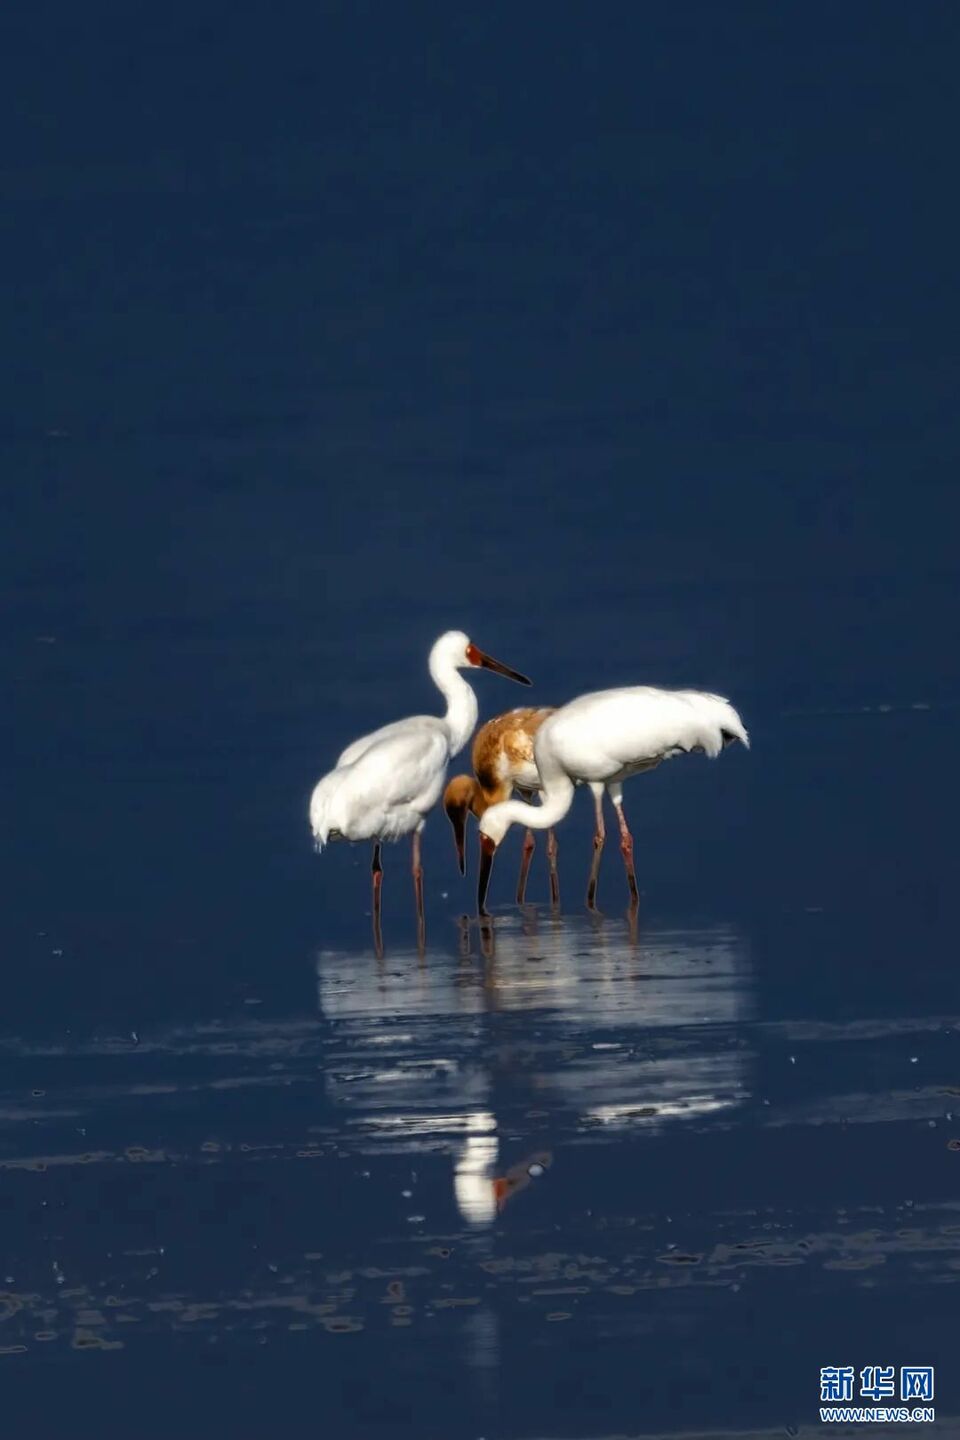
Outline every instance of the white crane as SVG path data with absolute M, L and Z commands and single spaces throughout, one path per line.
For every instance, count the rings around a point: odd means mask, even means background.
M 462 631 L 449 631 L 436 640 L 429 655 L 430 675 L 448 703 L 445 716 L 413 716 L 387 725 L 349 745 L 339 757 L 336 768 L 322 778 L 312 793 L 309 809 L 310 823 L 318 849 L 334 839 L 373 842 L 372 874 L 374 935 L 378 952 L 383 951 L 380 922 L 382 873 L 381 843 L 413 834 L 412 866 L 420 943 L 424 934 L 423 894 L 420 837 L 426 815 L 440 797 L 449 759 L 463 748 L 477 723 L 478 709 L 474 692 L 458 672 L 464 668 L 485 667 L 525 685 L 530 680 L 479 650 Z
M 622 781 L 678 754 L 700 751 L 713 758 L 728 744 L 738 739 L 749 748 L 748 734 L 736 710 L 724 697 L 693 690 L 670 691 L 651 687 L 626 687 L 582 695 L 550 714 L 539 727 L 534 740 L 534 756 L 541 780 L 541 803 L 535 806 L 513 799 L 489 807 L 480 819 L 481 855 L 477 910 L 483 916 L 494 853 L 512 823 L 521 823 L 533 829 L 550 829 L 569 811 L 576 783 L 587 783 L 595 794 L 597 819 L 594 864 L 590 879 L 594 893 L 603 833 L 600 787 L 604 785 L 616 808 L 633 907 L 638 901 L 632 841 L 622 807 Z

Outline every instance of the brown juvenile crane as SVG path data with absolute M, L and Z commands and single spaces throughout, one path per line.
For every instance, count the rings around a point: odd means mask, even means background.
M 453 828 L 461 875 L 465 873 L 465 832 L 468 812 L 479 821 L 490 806 L 507 800 L 515 790 L 528 801 L 540 788 L 541 784 L 533 753 L 534 737 L 541 724 L 553 711 L 552 707 L 522 707 L 493 718 L 481 727 L 475 736 L 471 756 L 474 775 L 461 774 L 450 779 L 444 794 L 444 807 Z M 523 903 L 530 864 L 535 845 L 532 832 L 528 827 L 524 841 L 517 890 L 517 903 Z M 556 862 L 557 846 L 554 830 L 550 829 L 546 840 L 550 878 L 551 901 L 555 904 L 559 902 L 559 886 Z

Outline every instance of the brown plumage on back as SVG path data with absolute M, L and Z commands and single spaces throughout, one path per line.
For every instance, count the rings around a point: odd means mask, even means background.
M 474 771 L 480 787 L 487 795 L 487 805 L 494 803 L 493 794 L 503 789 L 505 782 L 511 790 L 516 780 L 525 771 L 532 771 L 530 788 L 536 788 L 539 779 L 535 774 L 534 737 L 542 722 L 553 710 L 547 707 L 522 707 L 493 718 L 479 729 L 474 740 L 471 757 Z
M 475 776 L 459 775 L 449 780 L 444 796 L 444 807 L 453 827 L 461 873 L 466 874 L 464 853 L 466 818 L 469 811 L 479 820 L 489 806 L 509 798 L 515 789 L 528 797 L 540 789 L 540 780 L 534 757 L 534 738 L 539 727 L 552 711 L 552 707 L 522 707 L 493 718 L 480 728 L 474 739 L 471 757 Z M 529 829 L 525 838 L 517 896 L 518 903 L 523 903 L 527 874 L 535 844 Z M 559 896 L 556 868 L 556 840 L 551 830 L 548 835 L 547 852 L 550 865 L 552 899 L 556 902 Z

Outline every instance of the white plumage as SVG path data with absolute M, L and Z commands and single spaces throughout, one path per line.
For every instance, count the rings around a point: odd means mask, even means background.
M 726 735 L 749 746 L 749 740 L 739 715 L 725 698 L 705 692 L 686 690 L 671 691 L 650 687 L 629 687 L 586 694 L 564 705 L 545 721 L 535 741 L 535 756 L 542 774 L 542 755 L 555 762 L 572 778 L 584 781 L 620 781 L 677 754 L 701 750 L 713 759 L 723 749 Z
M 558 709 L 541 724 L 534 741 L 534 753 L 542 783 L 541 804 L 535 807 L 514 799 L 488 808 L 480 822 L 482 852 L 478 903 L 482 914 L 494 851 L 513 822 L 544 830 L 556 824 L 569 811 L 576 783 L 589 784 L 597 800 L 596 858 L 592 878 L 593 895 L 596 888 L 596 867 L 604 839 L 599 786 L 605 786 L 614 804 L 620 825 L 621 841 L 633 903 L 638 897 L 632 854 L 633 844 L 622 809 L 622 781 L 678 754 L 700 751 L 713 758 L 734 739 L 749 747 L 749 736 L 738 713 L 726 698 L 702 691 L 661 689 L 643 686 L 620 688 L 586 694 Z
M 341 753 L 336 768 L 319 781 L 310 798 L 309 819 L 318 849 L 335 839 L 374 842 L 373 866 L 374 926 L 378 950 L 382 944 L 379 931 L 381 868 L 380 843 L 413 835 L 413 871 L 421 936 L 423 923 L 422 884 L 419 838 L 427 813 L 436 803 L 442 791 L 448 760 L 464 746 L 475 726 L 478 712 L 475 694 L 458 671 L 469 666 L 489 668 L 527 685 L 529 680 L 478 650 L 461 631 L 450 631 L 441 636 L 432 647 L 429 659 L 430 674 L 448 703 L 444 717 L 414 716 L 385 726 L 353 742 Z
M 420 827 L 441 793 L 451 749 L 442 721 L 436 720 L 428 727 L 428 717 L 412 717 L 393 733 L 367 742 L 353 760 L 339 762 L 337 768 L 318 783 L 310 800 L 310 822 L 319 848 L 332 839 L 394 841 Z

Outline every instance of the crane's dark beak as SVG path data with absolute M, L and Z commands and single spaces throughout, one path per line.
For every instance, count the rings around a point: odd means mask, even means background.
M 480 857 L 478 887 L 478 913 L 481 917 L 489 914 L 486 908 L 486 899 L 492 868 L 493 860 L 496 850 L 496 844 L 490 837 L 480 834 Z
M 465 876 L 466 872 L 465 859 L 465 836 L 467 809 L 466 805 L 451 805 L 447 810 L 447 814 L 453 829 L 459 868 L 461 876 Z
M 528 685 L 532 683 L 527 677 L 491 657 L 471 643 L 467 648 L 466 654 L 470 665 L 486 668 L 524 685 Z

